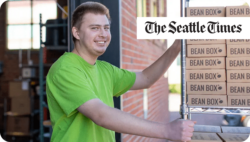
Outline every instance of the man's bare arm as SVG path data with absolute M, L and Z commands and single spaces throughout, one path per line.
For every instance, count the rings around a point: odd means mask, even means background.
M 165 139 L 174 140 L 179 140 L 187 141 L 191 138 L 193 130 L 194 122 L 190 121 L 177 120 L 168 124 L 164 124 L 156 122 L 154 122 L 139 118 L 135 116 L 130 114 L 108 106 L 106 105 L 98 99 L 93 99 L 85 103 L 78 108 L 78 111 L 92 120 L 96 124 L 108 129 L 118 132 L 123 133 L 143 136 L 148 137 Z
M 134 84 L 131 88 L 131 90 L 136 90 L 141 89 L 148 88 L 156 82 L 166 71 L 170 66 L 175 59 L 179 53 L 181 48 L 181 40 L 175 40 L 175 41 L 171 47 L 157 60 L 152 64 L 141 72 L 136 73 L 136 80 Z

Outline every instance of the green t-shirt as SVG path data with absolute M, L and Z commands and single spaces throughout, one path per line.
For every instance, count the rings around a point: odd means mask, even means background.
M 51 141 L 54 142 L 115 142 L 115 132 L 97 125 L 92 121 L 77 110 L 79 106 L 92 99 L 97 98 L 110 107 L 114 107 L 113 100 L 113 96 L 118 96 L 124 93 L 131 88 L 135 81 L 136 76 L 135 73 L 122 69 L 120 69 L 106 62 L 97 60 L 95 65 L 91 65 L 79 56 L 73 53 L 69 52 L 61 56 L 51 67 L 47 76 L 46 83 L 46 89 L 48 104 L 53 130 Z

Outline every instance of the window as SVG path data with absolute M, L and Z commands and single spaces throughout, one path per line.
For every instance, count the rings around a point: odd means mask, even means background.
M 146 17 L 147 16 L 146 13 L 146 0 L 137 0 L 137 17 Z
M 157 0 L 152 0 L 149 2 L 151 2 L 150 7 L 150 11 L 151 9 L 150 13 L 151 17 L 157 17 Z
M 57 17 L 57 9 L 56 0 L 32 0 L 34 1 L 26 0 L 19 0 L 17 1 L 8 1 L 7 4 L 7 48 L 11 50 L 18 49 L 38 49 L 40 46 L 40 40 L 39 15 L 41 12 L 42 16 L 42 20 L 44 24 L 48 19 L 56 19 Z M 45 30 L 43 27 L 43 40 L 45 37 Z
M 165 11 L 165 0 L 159 0 L 159 17 L 165 17 L 166 16 Z

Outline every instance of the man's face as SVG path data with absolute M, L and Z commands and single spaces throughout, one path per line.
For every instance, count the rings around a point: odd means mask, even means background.
M 96 14 L 90 13 L 88 13 L 84 15 L 83 20 L 80 27 L 79 32 L 80 43 L 85 49 L 83 50 L 94 56 L 99 56 L 103 54 L 108 46 L 110 42 L 111 38 L 110 29 L 110 25 L 109 21 L 106 16 L 107 15 Z

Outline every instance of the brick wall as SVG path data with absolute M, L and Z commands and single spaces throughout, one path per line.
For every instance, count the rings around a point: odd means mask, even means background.
M 166 49 L 166 40 L 163 44 L 160 40 L 136 40 L 136 19 L 137 15 L 136 10 L 136 0 L 122 0 L 122 41 L 121 39 L 122 45 L 122 68 L 127 69 L 133 71 L 141 71 L 147 67 L 151 64 L 162 55 L 162 54 Z M 161 122 L 169 122 L 168 99 L 168 78 L 161 77 L 154 85 L 149 88 L 147 92 L 148 96 L 148 115 L 147 119 L 149 120 Z M 144 118 L 143 105 L 143 90 L 137 90 L 135 91 L 130 91 L 123 95 L 123 111 L 128 112 L 139 117 Z M 123 142 L 164 142 L 167 140 L 149 138 L 131 135 L 123 134 L 122 136 Z M 150 16 L 150 9 L 149 0 L 147 0 L 147 15 Z

